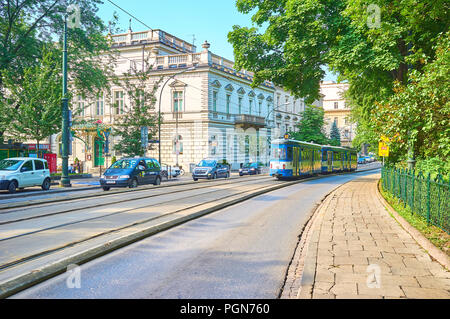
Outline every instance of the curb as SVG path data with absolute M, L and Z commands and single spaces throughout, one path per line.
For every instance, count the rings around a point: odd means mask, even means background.
M 0 285 L 0 299 L 6 298 L 21 291 L 51 278 L 65 272 L 68 266 L 72 264 L 81 265 L 94 259 L 100 257 L 118 249 L 144 239 L 150 236 L 187 222 L 198 218 L 224 208 L 234 205 L 260 195 L 286 187 L 305 182 L 322 178 L 318 176 L 271 186 L 226 202 L 218 204 L 178 218 L 155 225 L 128 235 L 123 236 L 98 245 L 79 253 L 63 258 L 58 261 L 14 278 Z
M 393 207 L 384 199 L 380 192 L 380 179 L 377 183 L 377 189 L 376 193 L 378 198 L 385 208 L 402 227 L 402 228 L 406 230 L 419 245 L 425 249 L 430 256 L 442 265 L 442 266 L 448 270 L 450 270 L 450 258 L 442 251 L 438 248 L 430 241 L 425 237 L 415 228 L 401 216 L 397 213 Z

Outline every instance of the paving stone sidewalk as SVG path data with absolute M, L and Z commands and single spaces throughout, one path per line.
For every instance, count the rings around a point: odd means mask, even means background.
M 428 298 L 450 299 L 450 272 L 437 262 L 432 260 L 429 255 L 397 222 L 387 211 L 376 195 L 380 174 L 374 174 L 348 183 L 339 188 L 327 197 L 305 230 L 303 242 L 301 241 L 289 270 L 282 298 L 329 298 L 333 299 L 348 298 Z

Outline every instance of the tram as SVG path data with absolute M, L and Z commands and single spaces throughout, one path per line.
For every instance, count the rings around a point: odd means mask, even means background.
M 289 179 L 318 174 L 324 174 L 338 172 L 353 171 L 357 169 L 357 151 L 344 147 L 326 146 L 289 139 L 287 135 L 284 139 L 277 139 L 272 141 L 271 150 L 270 175 L 280 179 Z

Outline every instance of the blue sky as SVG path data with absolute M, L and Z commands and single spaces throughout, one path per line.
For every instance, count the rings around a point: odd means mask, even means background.
M 197 51 L 201 51 L 201 45 L 206 39 L 211 45 L 211 51 L 230 60 L 234 60 L 233 49 L 231 45 L 227 40 L 227 33 L 232 30 L 233 25 L 248 26 L 252 26 L 251 19 L 251 14 L 247 15 L 238 12 L 235 5 L 235 0 L 195 0 L 191 1 L 181 0 L 173 0 L 169 1 L 159 0 L 111 0 L 116 4 L 135 16 L 153 29 L 161 29 L 188 42 L 192 42 L 194 33 L 196 39 L 195 44 L 197 47 Z M 99 6 L 99 15 L 105 22 L 110 20 L 115 11 L 119 17 L 119 25 L 123 30 L 128 30 L 130 16 L 121 11 L 107 0 L 103 0 L 104 4 Z M 133 31 L 141 31 L 149 29 L 137 21 L 133 19 L 132 24 Z M 326 80 L 335 80 L 334 75 L 327 75 Z

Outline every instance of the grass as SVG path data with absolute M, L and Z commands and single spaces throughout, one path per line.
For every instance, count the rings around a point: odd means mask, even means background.
M 409 206 L 404 207 L 404 203 L 390 193 L 384 190 L 381 186 L 380 191 L 385 200 L 389 203 L 396 212 L 406 220 L 409 224 L 415 228 L 431 242 L 438 248 L 449 256 L 450 256 L 450 235 L 444 231 L 437 227 L 432 225 L 428 225 L 426 219 L 420 215 L 414 214 L 411 210 Z

